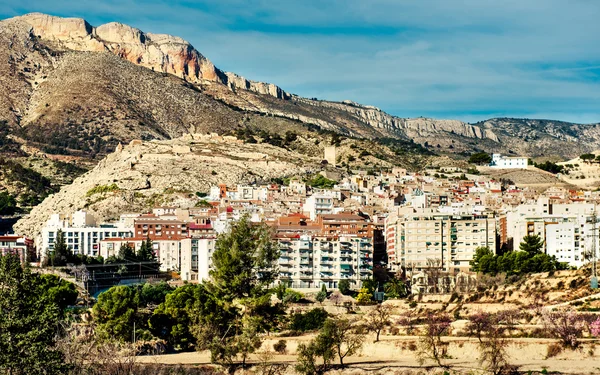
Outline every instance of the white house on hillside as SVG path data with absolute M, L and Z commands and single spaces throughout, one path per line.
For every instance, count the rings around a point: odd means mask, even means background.
M 491 164 L 490 162 L 490 167 L 510 169 L 526 169 L 528 166 L 528 161 L 527 157 L 507 157 L 500 154 L 493 154 Z

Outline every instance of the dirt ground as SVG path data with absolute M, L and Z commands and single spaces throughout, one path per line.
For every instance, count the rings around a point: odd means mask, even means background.
M 546 359 L 548 345 L 557 341 L 552 339 L 521 338 L 512 340 L 508 350 L 511 365 L 517 365 L 522 373 L 539 373 L 545 368 L 549 373 L 572 374 L 600 374 L 599 353 L 595 353 L 595 341 L 584 339 L 578 350 L 565 350 L 557 356 Z M 360 355 L 349 357 L 345 361 L 349 366 L 344 370 L 333 371 L 330 373 L 357 374 L 363 373 L 376 374 L 402 374 L 419 373 L 419 369 L 424 370 L 428 368 L 435 374 L 437 366 L 431 361 L 425 363 L 423 368 L 419 365 L 415 351 L 410 349 L 411 343 L 418 344 L 419 336 L 382 336 L 380 342 L 374 343 L 374 336 L 369 335 Z M 447 337 L 443 340 L 450 342 L 449 351 L 450 358 L 442 361 L 450 367 L 449 374 L 484 374 L 479 362 L 478 339 L 468 338 Z M 166 355 L 138 357 L 140 362 L 151 363 L 195 365 L 205 365 L 210 363 L 210 356 L 208 352 L 190 352 Z M 295 353 L 298 343 L 311 340 L 311 335 L 307 336 L 286 338 L 288 350 L 286 355 L 274 354 L 269 362 L 295 364 Z M 261 349 L 269 349 L 279 338 L 266 340 Z M 261 363 L 260 355 L 253 355 L 250 362 Z M 294 374 L 290 366 L 286 374 Z

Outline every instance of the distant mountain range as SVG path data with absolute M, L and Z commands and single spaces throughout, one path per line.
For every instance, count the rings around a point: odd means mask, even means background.
M 82 19 L 53 17 L 49 15 L 35 13 L 0 21 L 0 119 L 5 121 L 18 142 L 55 153 L 103 154 L 113 149 L 118 142 L 134 139 L 169 138 L 192 132 L 208 132 L 227 133 L 256 122 L 256 118 L 266 115 L 293 120 L 312 130 L 336 132 L 346 136 L 371 139 L 384 137 L 416 142 L 436 153 L 468 153 L 479 150 L 526 155 L 532 157 L 572 157 L 584 152 L 600 148 L 600 124 L 583 125 L 556 121 L 501 118 L 470 124 L 461 121 L 394 117 L 377 108 L 348 101 L 334 102 L 303 98 L 287 92 L 274 84 L 252 81 L 233 73 L 222 71 L 185 40 L 169 35 L 145 33 L 138 29 L 116 22 L 94 27 Z

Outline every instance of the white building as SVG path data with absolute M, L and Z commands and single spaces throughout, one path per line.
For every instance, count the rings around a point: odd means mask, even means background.
M 492 160 L 490 164 L 491 167 L 509 169 L 526 169 L 528 166 L 528 157 L 507 157 L 500 154 L 492 154 Z
M 314 194 L 306 199 L 305 203 L 303 207 L 303 211 L 309 216 L 311 220 L 315 220 L 318 215 L 329 214 L 335 213 L 334 212 L 335 207 L 334 202 L 335 201 L 333 197 L 323 194 Z
M 95 218 L 91 215 L 84 211 L 78 211 L 69 216 L 65 216 L 58 214 L 52 214 L 42 231 L 41 236 L 40 256 L 44 256 L 53 250 L 55 241 L 59 230 L 63 232 L 67 247 L 75 254 L 81 254 L 95 257 L 100 254 L 100 241 L 106 238 L 126 238 L 133 237 L 134 230 L 133 226 L 126 225 L 131 222 L 129 217 L 121 218 L 118 223 L 96 224 Z

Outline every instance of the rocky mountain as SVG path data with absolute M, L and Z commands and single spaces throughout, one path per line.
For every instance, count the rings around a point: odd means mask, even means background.
M 52 184 L 42 196 L 55 190 L 61 184 L 72 179 L 73 169 L 79 173 L 94 166 L 103 156 L 111 153 L 120 142 L 127 143 L 132 140 L 171 139 L 194 133 L 235 134 L 249 142 L 261 142 L 288 148 L 282 140 L 304 134 L 313 141 L 312 145 L 293 144 L 292 151 L 314 155 L 322 153 L 324 146 L 339 142 L 339 137 L 354 140 L 353 148 L 340 149 L 340 162 L 348 165 L 381 166 L 384 161 L 410 166 L 421 166 L 428 160 L 417 154 L 464 155 L 481 150 L 546 158 L 571 157 L 600 148 L 600 124 L 582 125 L 543 120 L 493 119 L 475 124 L 452 120 L 395 117 L 373 106 L 362 105 L 351 101 L 335 102 L 305 98 L 292 94 L 273 84 L 251 81 L 234 73 L 222 71 L 185 40 L 170 35 L 147 33 L 135 28 L 115 22 L 95 27 L 82 19 L 57 17 L 36 13 L 0 21 L 0 157 L 9 158 L 50 178 Z M 11 186 L 10 193 L 29 197 L 36 189 Z M 52 181 L 58 167 L 67 170 L 59 180 Z M 65 162 L 79 164 L 86 169 L 65 167 Z M 7 176 L 0 185 L 10 184 L 11 178 Z

